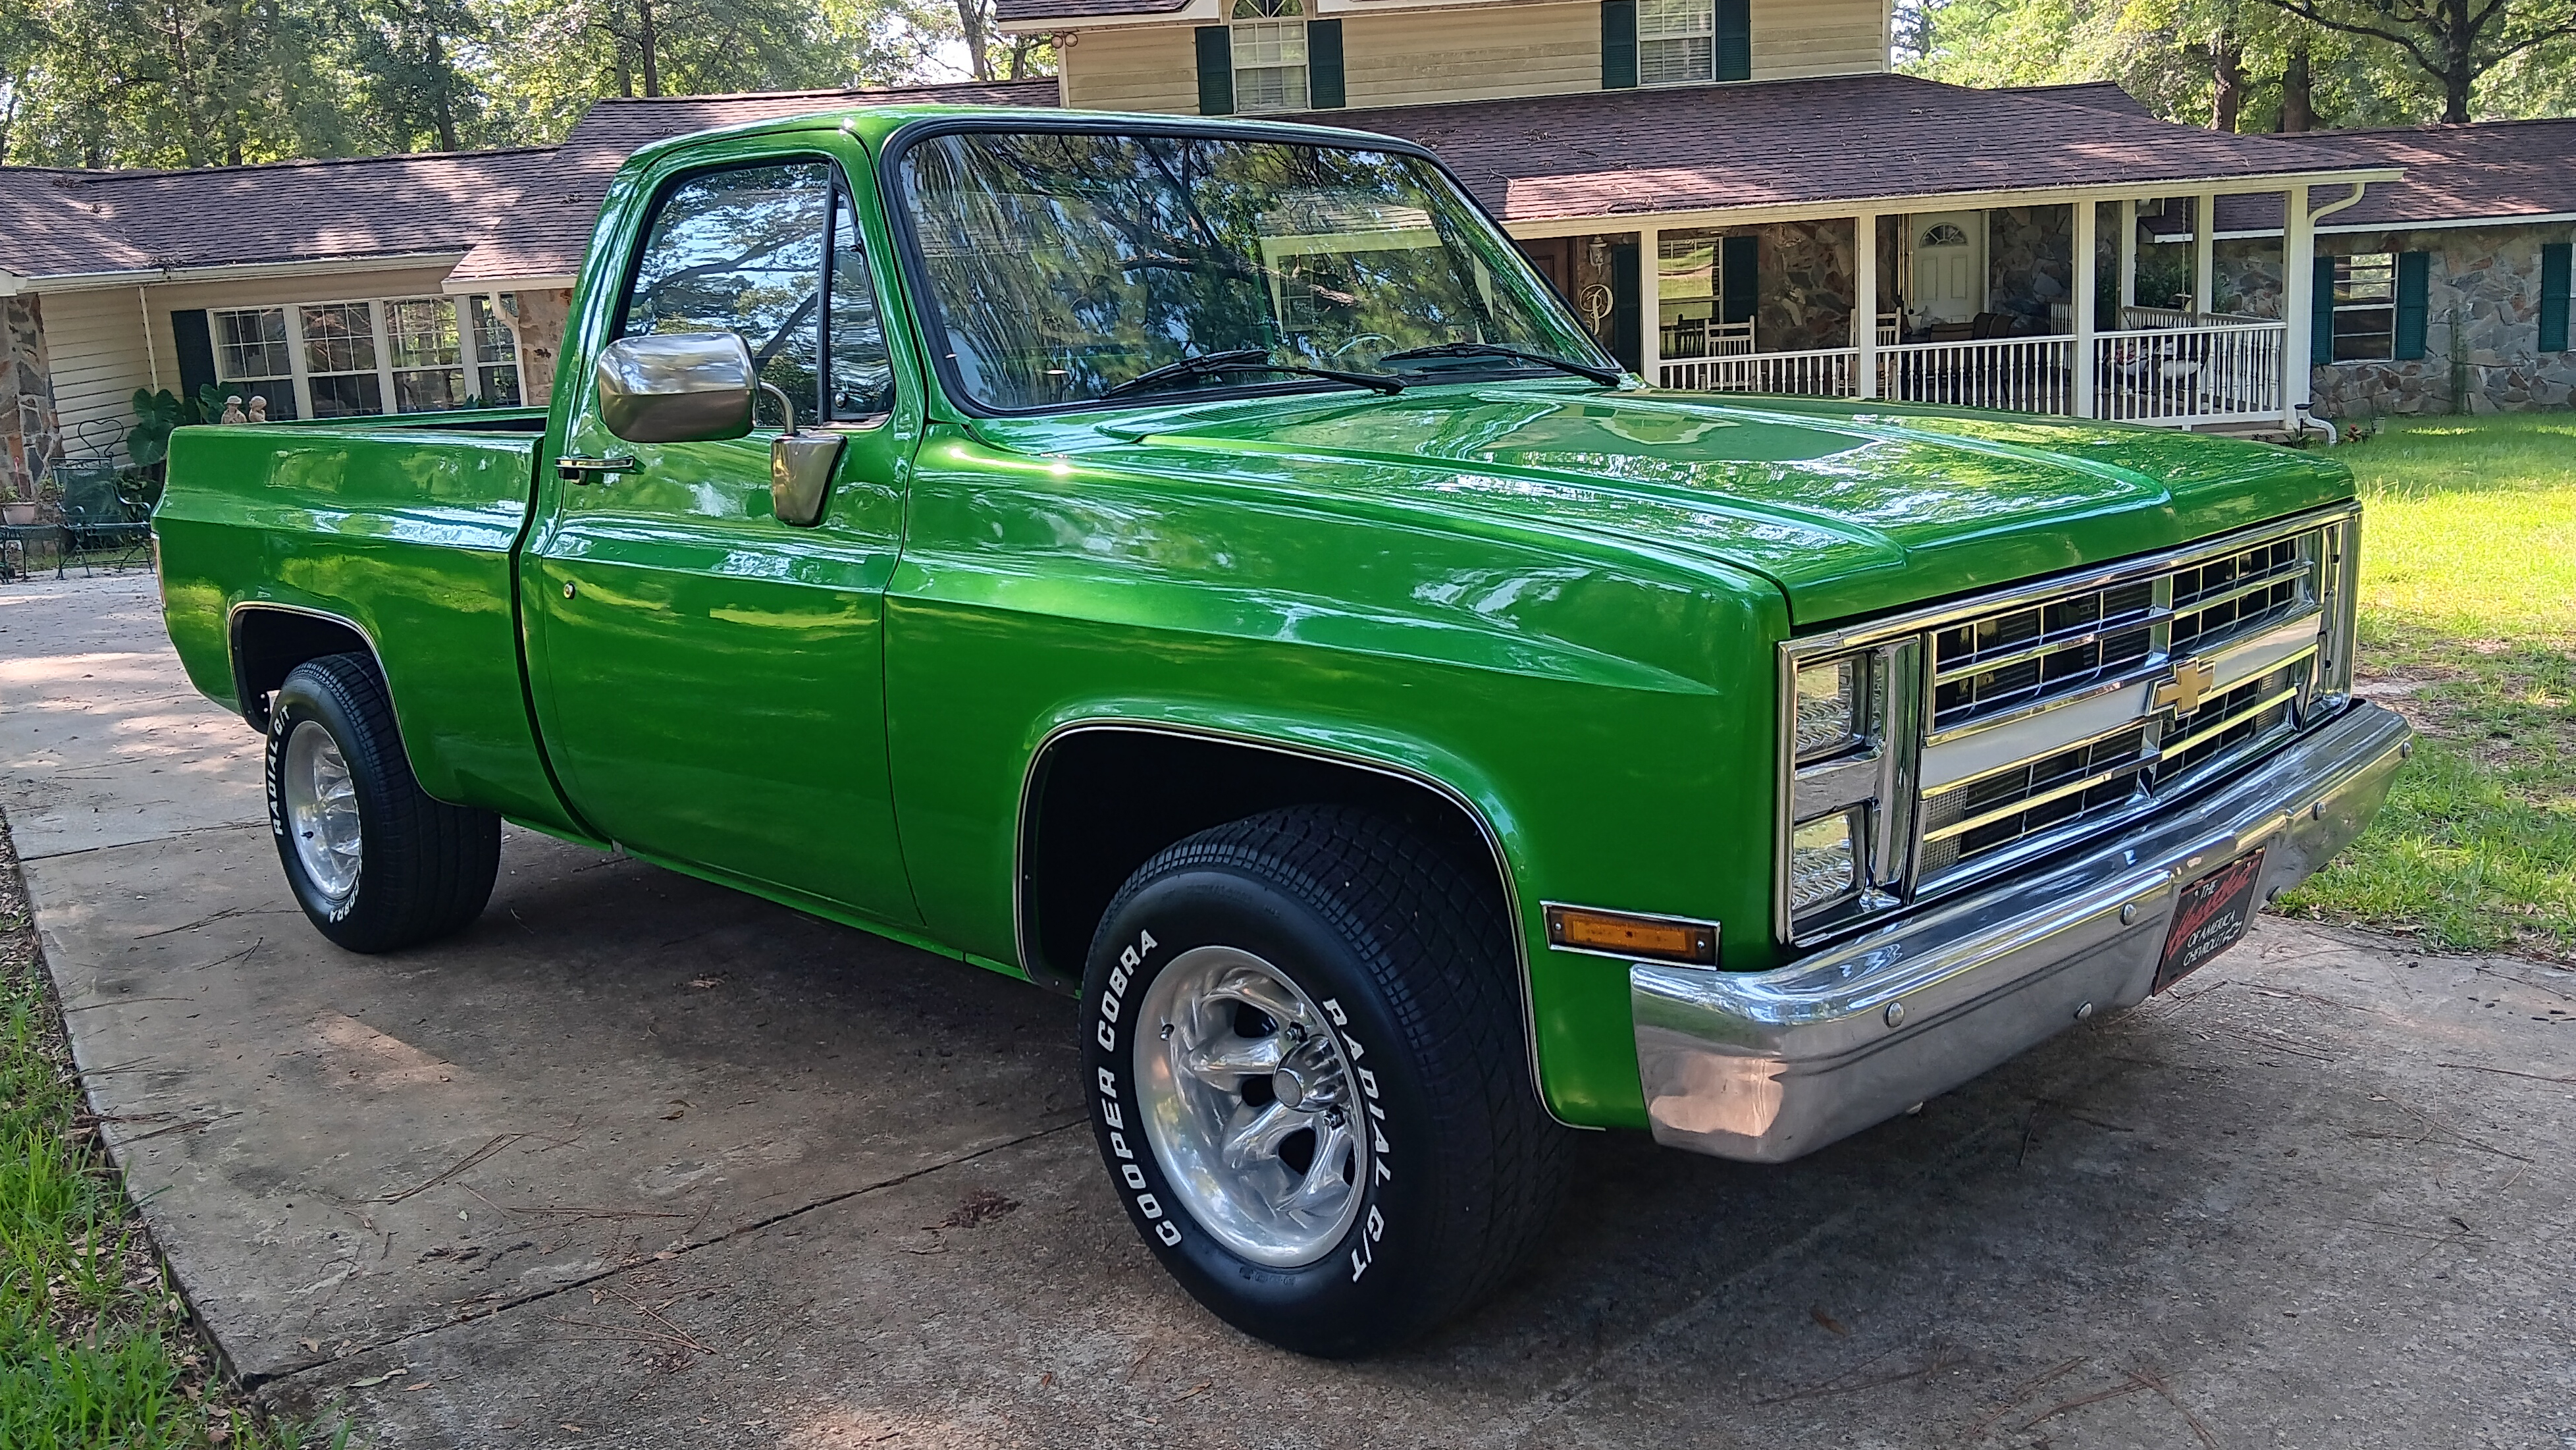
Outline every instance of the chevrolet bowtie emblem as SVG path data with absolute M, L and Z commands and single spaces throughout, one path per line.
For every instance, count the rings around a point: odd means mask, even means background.
M 2206 661 L 2189 658 L 2173 662 L 2171 676 L 2156 685 L 2151 702 L 2156 709 L 2172 705 L 2180 715 L 2189 715 L 2197 709 L 2204 695 L 2211 692 L 2215 683 L 2215 667 Z

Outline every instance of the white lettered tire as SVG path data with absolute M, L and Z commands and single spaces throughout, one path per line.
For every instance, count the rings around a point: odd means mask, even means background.
M 1107 911 L 1090 951 L 1082 997 L 1086 1084 L 1098 1144 L 1115 1190 L 1149 1248 L 1200 1303 L 1243 1331 L 1299 1353 L 1348 1358 L 1392 1348 L 1459 1312 L 1503 1282 L 1539 1243 L 1563 1191 L 1568 1134 L 1547 1116 L 1526 1073 L 1509 912 L 1495 886 L 1466 871 L 1400 822 L 1352 807 L 1312 806 L 1270 812 L 1187 838 L 1140 867 Z

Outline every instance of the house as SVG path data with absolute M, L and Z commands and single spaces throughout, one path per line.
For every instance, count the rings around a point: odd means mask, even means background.
M 2576 353 L 2570 352 L 2571 251 L 2576 251 L 2576 170 L 2566 160 L 2576 143 L 2576 119 L 2543 119 L 2454 126 L 2317 133 L 2307 141 L 2404 170 L 2402 180 L 2373 186 L 2360 201 L 2318 225 L 2311 288 L 2311 355 L 2316 412 L 2334 419 L 2421 412 L 2479 412 L 2567 406 L 2576 396 Z M 2214 207 L 2215 305 L 2231 311 L 2279 316 L 2283 288 L 2277 264 L 2281 214 L 2270 198 L 2233 195 Z M 2190 222 L 2178 212 L 2148 220 L 2150 278 L 2178 275 L 2185 265 L 2156 257 L 2187 237 Z

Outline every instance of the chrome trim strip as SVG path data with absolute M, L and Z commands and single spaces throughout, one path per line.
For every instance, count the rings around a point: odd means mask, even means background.
M 1014 945 L 1022 972 L 1033 982 L 1062 989 L 1061 972 L 1038 973 L 1027 933 L 1027 850 L 1036 773 L 1056 745 L 1075 733 L 1120 732 L 1217 741 L 1353 767 L 1426 788 L 1463 810 L 1485 840 L 1512 915 L 1512 940 L 1524 1020 L 1525 1058 L 1534 1095 L 1551 1119 L 1566 1127 L 1587 1127 L 1561 1119 L 1548 1102 L 1538 1056 L 1533 978 L 1527 944 L 1526 920 L 1520 914 L 1519 885 L 1499 833 L 1472 800 L 1450 785 L 1413 768 L 1373 758 L 1210 728 L 1111 716 L 1077 718 L 1051 727 L 1032 749 L 1024 773 L 1014 835 L 1012 897 Z M 1080 976 L 1077 971 L 1069 984 L 1078 993 Z
M 1922 786 L 1923 799 L 1927 802 L 2015 769 L 2026 768 L 2053 755 L 2088 747 L 2127 731 L 2139 728 L 2146 723 L 2146 717 L 2136 712 L 2122 717 L 2116 724 L 2092 734 L 2039 748 L 1998 765 L 1991 766 L 1969 774 Z
M 2148 663 L 2084 687 L 2072 693 L 2033 700 L 1996 715 L 1973 720 L 1926 734 L 1924 744 L 1927 751 L 1972 737 L 1986 731 L 2018 724 L 2063 708 L 2081 705 L 2102 695 L 2115 694 L 2161 678 L 2166 671 L 2166 661 L 2152 654 Z
M 2303 556 L 2298 562 L 2287 568 L 2237 584 L 2215 594 L 2196 596 L 2187 602 L 2178 600 L 2170 611 L 2175 617 L 2203 612 L 2247 595 L 2272 588 L 2283 582 L 2314 579 L 2316 571 L 2314 562 Z
M 2044 792 L 2019 799 L 1979 815 L 1924 833 L 1922 839 L 1927 842 L 1948 839 L 2108 782 L 2125 773 L 2132 773 L 2155 762 L 2160 756 L 2141 753 L 2122 764 L 2052 788 Z
M 227 654 L 238 692 L 242 679 L 235 649 L 239 616 L 254 610 L 294 614 L 330 622 L 348 629 L 364 642 L 386 690 L 388 705 L 392 708 L 399 738 L 401 712 L 384 665 L 381 648 L 370 632 L 352 618 L 314 607 L 260 599 L 243 599 L 235 602 L 227 608 L 225 634 Z M 237 710 L 249 721 L 250 701 L 237 699 Z
M 1990 658 L 1975 656 L 1963 663 L 1942 669 L 1935 676 L 1935 684 L 1943 684 L 2058 653 L 2066 649 L 2096 642 L 2105 637 L 2147 627 L 2171 618 L 2176 611 L 2152 606 L 2146 611 L 2086 630 L 2043 639 Z

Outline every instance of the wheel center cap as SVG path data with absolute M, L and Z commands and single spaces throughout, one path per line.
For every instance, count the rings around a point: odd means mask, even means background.
M 1305 1096 L 1305 1087 L 1295 1072 L 1287 1068 L 1280 1068 L 1271 1075 L 1271 1084 L 1275 1100 L 1283 1107 L 1293 1110 L 1302 1107 Z

